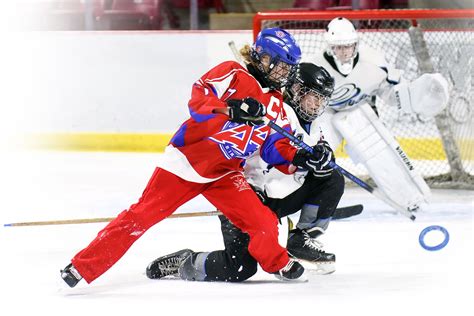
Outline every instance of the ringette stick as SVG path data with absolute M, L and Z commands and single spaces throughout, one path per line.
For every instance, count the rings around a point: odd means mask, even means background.
M 18 222 L 14 223 L 4 224 L 4 227 L 34 226 L 59 225 L 75 224 L 98 223 L 105 222 L 109 222 L 116 217 L 105 217 L 103 218 L 87 218 L 81 219 L 59 220 L 44 221 L 26 222 Z M 206 212 L 181 213 L 171 215 L 166 218 L 188 218 L 193 217 L 208 216 L 221 215 L 222 213 L 218 211 L 210 211 Z
M 236 60 L 240 63 L 244 63 L 244 60 L 242 56 L 239 52 L 236 46 L 234 41 L 230 41 L 228 44 L 228 45 L 232 52 Z
M 75 224 L 83 224 L 94 223 L 109 222 L 115 218 L 113 217 L 107 217 L 103 218 L 88 218 L 82 219 L 60 220 L 43 221 L 27 222 L 18 222 L 14 223 L 4 224 L 4 227 L 34 226 L 60 225 Z M 356 215 L 360 214 L 362 211 L 362 205 L 355 205 L 335 209 L 335 216 L 339 219 L 345 218 Z M 209 211 L 205 212 L 201 212 L 181 213 L 173 214 L 166 218 L 186 218 L 206 216 L 222 215 L 221 211 Z

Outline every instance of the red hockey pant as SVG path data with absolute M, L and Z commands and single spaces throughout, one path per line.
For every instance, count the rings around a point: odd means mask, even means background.
M 102 230 L 92 242 L 72 259 L 73 264 L 86 281 L 90 283 L 104 273 L 122 257 L 136 240 L 142 236 L 148 229 L 173 213 L 177 208 L 198 195 L 201 194 L 217 208 L 239 228 L 250 235 L 249 250 L 250 254 L 256 259 L 264 270 L 268 272 L 276 272 L 285 266 L 289 260 L 286 250 L 278 244 L 278 235 L 277 218 L 271 210 L 262 204 L 248 184 L 242 174 L 236 172 L 228 175 L 212 183 L 197 183 L 186 181 L 163 169 L 157 168 L 151 178 L 139 201 L 127 210 L 121 213 Z

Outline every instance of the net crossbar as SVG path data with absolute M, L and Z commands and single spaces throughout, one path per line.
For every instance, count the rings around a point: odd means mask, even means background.
M 398 69 L 403 70 L 405 79 L 412 80 L 427 72 L 439 72 L 449 81 L 450 100 L 445 111 L 434 119 L 423 121 L 415 117 L 400 117 L 396 107 L 386 104 L 381 104 L 379 109 L 380 117 L 386 126 L 391 130 L 418 170 L 431 187 L 444 188 L 474 189 L 474 111 L 472 103 L 473 98 L 474 50 L 473 34 L 474 28 L 474 10 L 361 10 L 359 11 L 285 11 L 257 13 L 254 19 L 254 37 L 264 28 L 280 26 L 293 34 L 302 49 L 303 56 L 320 53 L 326 48 L 323 36 L 326 26 L 333 18 L 341 16 L 351 20 L 359 32 L 361 46 L 366 45 L 384 54 L 387 61 Z M 338 162 L 354 174 L 364 177 L 367 173 L 363 167 L 354 165 L 350 159 L 342 158 Z

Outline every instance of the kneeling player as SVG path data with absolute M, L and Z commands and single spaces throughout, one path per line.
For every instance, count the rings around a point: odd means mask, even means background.
M 245 171 L 247 179 L 266 205 L 270 207 L 280 218 L 301 210 L 300 218 L 294 230 L 290 231 L 287 243 L 288 254 L 299 260 L 309 262 L 321 273 L 332 273 L 335 269 L 335 255 L 324 251 L 322 245 L 316 238 L 326 231 L 344 190 L 344 180 L 342 175 L 328 166 L 329 161 L 334 160 L 333 152 L 321 136 L 320 129 L 313 122 L 324 110 L 334 89 L 334 80 L 325 69 L 310 63 L 302 63 L 288 85 L 285 97 L 285 110 L 293 130 L 307 143 L 323 154 L 320 160 L 308 159 L 309 153 L 304 150 L 299 150 L 293 162 L 296 172 L 290 175 L 277 171 L 278 166 L 274 167 L 267 165 L 258 154 L 247 160 Z M 221 228 L 225 246 L 225 250 L 209 252 L 195 252 L 185 249 L 157 259 L 150 263 L 146 270 L 147 275 L 151 280 L 171 275 L 178 276 L 184 280 L 241 282 L 249 278 L 257 272 L 257 262 L 250 254 L 248 248 L 249 236 L 239 229 L 224 216 L 220 216 Z

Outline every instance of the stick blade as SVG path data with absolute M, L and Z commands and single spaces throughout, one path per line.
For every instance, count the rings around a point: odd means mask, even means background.
M 363 209 L 363 205 L 361 204 L 358 204 L 354 205 L 345 207 L 337 208 L 334 213 L 332 219 L 334 220 L 343 219 L 358 215 L 362 213 Z

